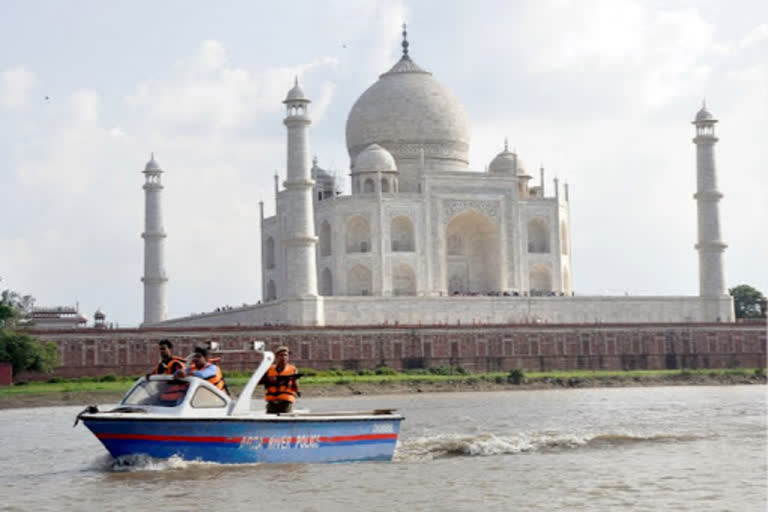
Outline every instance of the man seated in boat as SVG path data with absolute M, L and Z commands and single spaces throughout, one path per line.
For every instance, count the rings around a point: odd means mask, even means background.
M 192 376 L 204 379 L 223 391 L 227 392 L 222 372 L 219 366 L 208 360 L 208 351 L 204 348 L 200 347 L 196 347 L 193 354 L 191 364 L 188 369 L 176 372 L 175 376 L 179 378 Z
M 280 346 L 275 351 L 276 361 L 270 367 L 260 382 L 265 385 L 265 399 L 267 403 L 266 412 L 270 414 L 284 413 L 288 413 L 292 411 L 293 405 L 299 395 L 298 385 L 297 381 L 300 376 L 295 366 L 289 363 L 290 350 L 285 346 Z
M 156 367 L 153 373 L 157 375 L 173 375 L 186 368 L 186 360 L 173 354 L 173 345 L 170 340 L 164 339 L 159 341 L 159 352 L 161 358 Z

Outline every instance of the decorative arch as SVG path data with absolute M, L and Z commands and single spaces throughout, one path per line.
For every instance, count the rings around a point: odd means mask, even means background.
M 325 267 L 321 273 L 320 280 L 320 296 L 333 296 L 333 282 L 331 270 Z
M 539 217 L 531 219 L 528 223 L 528 253 L 551 253 L 549 227 L 547 221 L 542 218 Z
M 404 216 L 398 216 L 392 219 L 391 224 L 390 236 L 391 238 L 391 252 L 414 252 L 414 229 L 413 224 L 409 218 Z
M 369 178 L 364 181 L 363 188 L 363 192 L 366 193 L 371 193 L 375 192 L 375 181 L 371 178 Z
M 331 226 L 328 221 L 323 221 L 320 226 L 319 241 L 319 248 L 321 257 L 330 256 L 332 253 L 332 235 Z
M 273 280 L 269 280 L 267 284 L 267 292 L 266 301 L 270 301 L 278 299 L 277 298 L 276 286 Z
M 348 220 L 346 226 L 346 253 L 365 253 L 370 252 L 371 248 L 370 233 L 370 229 L 368 221 L 360 215 L 355 215 Z
M 367 267 L 357 264 L 349 269 L 347 277 L 347 295 L 357 296 L 372 295 L 372 273 Z
M 273 269 L 275 266 L 275 245 L 273 237 L 269 236 L 265 242 L 265 267 L 268 269 Z
M 390 187 L 389 182 L 386 178 L 382 178 L 381 181 L 381 187 L 382 193 L 386 193 L 390 192 Z
M 569 250 L 568 243 L 568 232 L 567 227 L 565 221 L 562 221 L 560 225 L 561 253 L 567 255 Z
M 446 246 L 445 250 L 446 266 L 445 285 L 448 292 L 475 293 L 487 293 L 502 290 L 501 277 L 501 255 L 499 229 L 486 215 L 474 209 L 470 209 L 458 214 L 447 224 L 445 234 Z
M 532 266 L 529 272 L 529 286 L 531 295 L 541 295 L 546 294 L 552 291 L 552 272 L 550 267 L 548 264 L 540 263 Z
M 400 263 L 393 268 L 392 275 L 392 286 L 394 295 L 416 295 L 416 278 L 415 273 L 412 267 L 405 263 Z

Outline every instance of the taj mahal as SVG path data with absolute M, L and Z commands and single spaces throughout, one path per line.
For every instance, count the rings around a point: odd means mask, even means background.
M 397 324 L 402 325 L 634 322 L 731 322 L 734 318 L 732 301 L 725 286 L 723 255 L 726 246 L 721 240 L 714 152 L 716 119 L 703 107 L 695 117 L 697 188 L 694 196 L 698 210 L 699 296 L 574 296 L 568 184 L 546 183 L 544 168 L 532 172 L 505 141 L 482 171 L 469 169 L 470 123 L 460 99 L 411 58 L 404 29 L 401 58 L 358 98 L 347 117 L 346 134 L 351 194 L 340 194 L 335 177 L 310 158 L 311 101 L 297 80 L 284 99 L 287 140 L 286 178 L 282 186 L 275 175 L 275 215 L 266 216 L 261 202 L 261 299 L 260 304 L 167 320 L 164 248 L 166 237 L 161 215 L 162 170 L 153 157 L 145 166 L 144 326 L 304 325 L 308 326 Z M 246 300 L 256 302 L 257 291 Z

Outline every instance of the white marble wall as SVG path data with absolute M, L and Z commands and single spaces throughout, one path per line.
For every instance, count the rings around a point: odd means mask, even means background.
M 389 297 L 385 299 L 374 297 L 322 297 L 315 299 L 289 299 L 227 311 L 174 319 L 155 325 L 184 327 L 201 326 L 256 325 L 354 325 L 400 324 L 423 325 L 550 323 L 581 324 L 585 323 L 730 322 L 734 321 L 732 297 L 584 297 Z

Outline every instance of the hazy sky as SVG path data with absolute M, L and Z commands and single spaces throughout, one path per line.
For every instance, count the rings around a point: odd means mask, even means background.
M 285 137 L 282 100 L 296 74 L 314 105 L 310 143 L 322 166 L 347 176 L 349 165 L 344 136 L 346 117 L 354 100 L 400 57 L 400 23 L 408 20 L 412 58 L 462 99 L 471 122 L 470 168 L 480 172 L 502 148 L 505 136 L 535 176 L 540 162 L 546 169 L 549 189 L 554 176 L 570 184 L 574 290 L 579 294 L 697 295 L 698 263 L 696 252 L 695 153 L 691 121 L 704 98 L 718 120 L 717 160 L 728 287 L 747 282 L 768 293 L 766 218 L 768 209 L 768 2 L 589 0 L 538 0 L 527 2 L 351 1 L 175 2 L 30 1 L 5 3 L 0 27 L 0 286 L 35 295 L 38 306 L 78 305 L 90 318 L 98 306 L 122 326 L 138 324 L 142 317 L 143 168 L 152 150 L 163 169 L 169 316 L 173 317 L 261 299 L 258 200 L 265 200 L 267 216 L 274 214 L 273 173 L 285 174 Z

